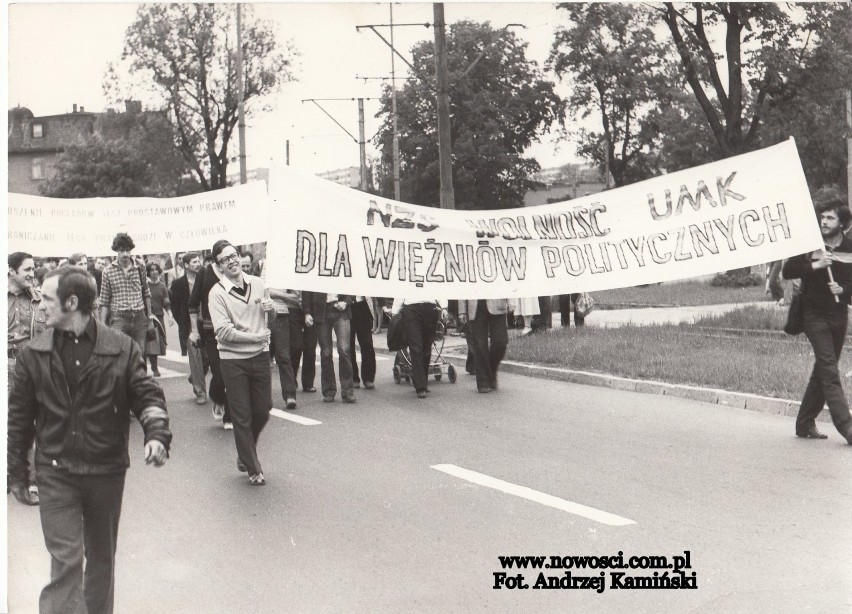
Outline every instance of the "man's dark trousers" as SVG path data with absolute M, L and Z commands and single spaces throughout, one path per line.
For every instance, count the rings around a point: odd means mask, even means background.
M 375 381 L 376 369 L 376 361 L 372 330 L 374 321 L 366 300 L 362 301 L 357 301 L 352 304 L 352 310 L 350 334 L 350 354 L 353 370 L 353 379 L 356 384 L 362 380 L 371 383 Z M 356 350 L 356 336 L 362 359 L 360 379 Z
M 40 614 L 109 614 L 113 613 L 115 555 L 125 476 L 124 472 L 112 474 L 72 474 L 43 465 L 38 468 L 41 522 L 46 546 L 51 556 L 51 581 L 42 591 L 40 597 Z M 85 555 L 85 571 L 82 567 Z
M 580 296 L 580 293 L 574 293 L 572 294 L 559 295 L 559 306 L 561 317 L 561 324 L 563 328 L 568 328 L 570 325 L 570 315 L 573 302 L 574 314 L 574 320 L 575 326 L 584 326 L 584 316 L 577 313 L 576 304 Z
M 314 387 L 316 367 L 316 349 L 318 342 L 317 326 L 306 327 L 304 323 L 304 312 L 300 309 L 290 307 L 289 319 L 290 333 L 290 361 L 294 378 L 297 378 L 301 364 L 302 370 L 300 380 L 304 391 Z M 304 356 L 304 364 L 301 363 Z
M 816 418 L 827 402 L 833 423 L 839 432 L 848 439 L 852 433 L 852 419 L 841 382 L 838 364 L 846 334 L 848 317 L 845 310 L 831 314 L 825 314 L 805 309 L 804 332 L 812 346 L 815 358 L 815 364 L 802 401 L 796 422 L 796 433 L 805 433 L 815 426 Z
M 497 371 L 506 351 L 508 344 L 507 314 L 489 314 L 485 300 L 480 300 L 477 307 L 476 315 L 471 324 L 472 347 L 474 355 L 474 365 L 477 389 L 492 388 L 497 388 Z
M 221 365 L 230 405 L 234 428 L 234 437 L 239 459 L 243 462 L 251 476 L 263 472 L 257 453 L 256 444 L 261 433 L 269 418 L 269 413 L 272 407 L 270 363 L 269 352 L 264 351 L 251 358 L 239 359 L 222 359 Z
M 224 411 L 223 422 L 232 422 L 229 401 L 226 393 L 226 389 L 221 369 L 221 361 L 218 349 L 218 345 L 214 331 L 207 329 L 202 329 L 200 336 L 204 350 L 206 353 L 211 373 L 211 380 L 209 386 L 209 397 L 212 402 L 224 406 Z
M 296 384 L 291 363 L 290 336 L 290 319 L 288 313 L 278 313 L 273 321 L 270 328 L 274 349 L 274 354 L 279 373 L 282 395 L 285 401 L 289 398 L 296 399 Z
M 415 391 L 419 392 L 428 390 L 429 366 L 431 362 L 431 353 L 438 320 L 440 312 L 436 308 L 436 302 L 404 304 L 401 311 L 402 322 L 408 345 L 411 362 L 411 378 Z

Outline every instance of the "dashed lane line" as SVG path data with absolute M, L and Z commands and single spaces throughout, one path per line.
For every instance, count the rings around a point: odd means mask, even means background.
M 274 408 L 270 412 L 271 415 L 288 420 L 301 425 L 310 426 L 321 425 L 322 422 L 301 416 L 278 409 Z
M 533 489 L 508 482 L 451 464 L 438 464 L 430 467 L 446 474 L 483 486 L 545 505 L 607 525 L 614 526 L 623 526 L 635 524 L 635 521 L 598 509 L 562 499 Z

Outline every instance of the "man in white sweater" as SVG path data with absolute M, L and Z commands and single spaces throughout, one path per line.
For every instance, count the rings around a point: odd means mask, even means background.
M 251 485 L 265 485 L 265 479 L 256 449 L 257 440 L 268 419 L 272 403 L 269 346 L 270 333 L 267 323 L 267 313 L 275 310 L 273 300 L 268 297 L 262 279 L 244 273 L 241 268 L 240 255 L 232 245 L 217 242 L 212 255 L 222 278 L 210 289 L 208 302 L 221 360 L 221 368 L 233 422 L 235 442 L 238 454 L 237 464 L 238 470 L 248 472 Z

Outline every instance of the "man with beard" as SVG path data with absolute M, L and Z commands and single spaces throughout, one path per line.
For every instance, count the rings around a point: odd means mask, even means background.
M 852 212 L 839 200 L 832 200 L 817 208 L 825 249 L 791 258 L 783 265 L 783 278 L 788 279 L 801 278 L 801 299 L 803 311 L 803 330 L 813 348 L 815 363 L 796 419 L 796 436 L 810 439 L 825 439 L 828 437 L 817 430 L 815 419 L 827 402 L 834 426 L 852 446 L 852 418 L 841 382 L 838 364 L 847 329 L 848 311 L 852 289 L 852 241 L 842 234 L 842 230 L 852 219 Z

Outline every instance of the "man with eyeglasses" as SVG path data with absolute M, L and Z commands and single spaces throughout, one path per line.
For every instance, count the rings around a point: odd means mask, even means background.
M 266 484 L 256 447 L 258 438 L 269 418 L 272 402 L 269 349 L 270 333 L 267 314 L 276 309 L 261 279 L 243 272 L 239 253 L 232 245 L 217 243 L 212 252 L 222 277 L 209 291 L 209 309 L 221 359 L 221 368 L 234 426 L 234 437 L 238 455 L 237 470 L 249 473 L 249 484 L 258 486 Z
M 144 267 L 139 265 L 132 256 L 136 245 L 127 233 L 118 233 L 113 240 L 112 248 L 117 254 L 117 258 L 103 271 L 100 295 L 99 299 L 101 320 L 114 330 L 122 332 L 133 338 L 144 355 L 148 330 L 153 329 L 155 316 L 151 308 L 151 298 Z

